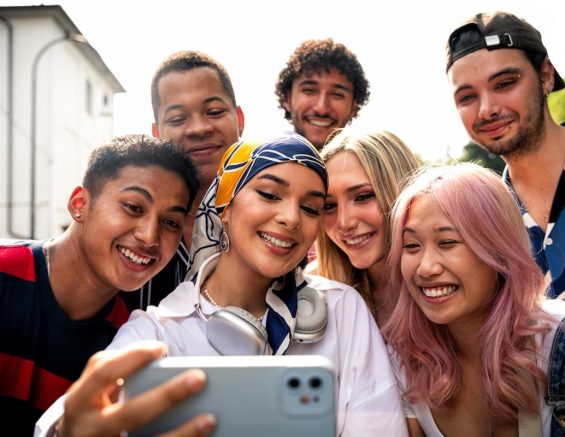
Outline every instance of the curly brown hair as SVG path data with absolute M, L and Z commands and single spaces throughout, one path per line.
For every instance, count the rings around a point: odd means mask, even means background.
M 286 119 L 291 121 L 291 115 L 284 106 L 292 87 L 294 80 L 302 74 L 310 75 L 324 71 L 329 72 L 334 69 L 345 75 L 353 85 L 353 99 L 359 109 L 367 102 L 370 94 L 369 89 L 369 83 L 365 75 L 364 71 L 355 54 L 348 49 L 342 44 L 334 42 L 331 38 L 320 40 L 308 40 L 299 45 L 287 62 L 286 66 L 282 69 L 275 85 L 275 93 L 278 97 L 279 107 L 284 110 Z

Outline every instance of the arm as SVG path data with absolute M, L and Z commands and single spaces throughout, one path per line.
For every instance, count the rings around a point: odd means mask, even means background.
M 190 370 L 160 386 L 122 403 L 116 402 L 122 380 L 155 359 L 160 358 L 166 352 L 163 344 L 155 342 L 136 343 L 120 351 L 103 351 L 96 354 L 91 358 L 81 376 L 70 388 L 64 404 L 64 412 L 56 426 L 57 436 L 76 436 L 119 435 L 123 431 L 135 429 L 154 418 L 166 410 L 201 390 L 205 383 L 205 374 L 199 370 Z M 167 436 L 183 436 L 196 437 L 208 435 L 214 427 L 216 421 L 211 415 L 203 414 L 195 417 L 177 429 L 167 434 Z
M 407 419 L 408 432 L 410 437 L 425 437 L 425 435 L 422 430 L 417 419 L 413 418 L 407 418 L 406 421 Z

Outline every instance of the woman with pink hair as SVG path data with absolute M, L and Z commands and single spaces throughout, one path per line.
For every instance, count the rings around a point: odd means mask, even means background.
M 403 397 L 406 418 L 412 436 L 466 436 L 521 435 L 527 425 L 537 430 L 537 435 L 550 436 L 552 409 L 544 400 L 549 358 L 556 329 L 565 312 L 565 301 L 544 300 L 544 279 L 532 256 L 528 237 L 521 216 L 509 189 L 495 174 L 473 163 L 426 169 L 417 174 L 399 197 L 393 210 L 392 245 L 388 261 L 391 273 L 391 286 L 399 290 L 399 300 L 383 331 L 390 345 L 397 378 Z

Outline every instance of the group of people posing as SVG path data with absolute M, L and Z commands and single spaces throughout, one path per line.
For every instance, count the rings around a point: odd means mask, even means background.
M 225 68 L 210 56 L 196 51 L 174 53 L 160 65 L 150 86 L 154 116 L 153 134 L 117 137 L 93 151 L 81 185 L 74 189 L 67 204 L 72 222 L 62 235 L 46 241 L 3 242 L 0 249 L 0 405 L 5 414 L 4 427 L 14 435 L 111 436 L 135 429 L 205 387 L 206 374 L 194 368 L 143 395 L 119 403 L 117 397 L 122 380 L 161 356 L 238 354 L 237 343 L 226 350 L 205 332 L 208 318 L 230 306 L 265 337 L 264 354 L 324 355 L 334 364 L 337 381 L 337 434 L 341 436 L 564 436 L 565 336 L 561 326 L 565 305 L 565 129 L 553 121 L 545 97 L 565 86 L 548 57 L 539 32 L 525 21 L 507 12 L 474 15 L 448 37 L 446 71 L 456 107 L 471 139 L 507 163 L 502 177 L 475 164 L 425 167 L 400 138 L 387 131 L 360 134 L 344 129 L 369 99 L 369 83 L 354 53 L 330 39 L 305 41 L 293 52 L 275 85 L 279 104 L 296 131 L 261 140 L 241 139 L 245 120 Z M 170 435 L 208 436 L 223 418 L 201 413 Z M 298 299 L 307 292 L 317 316 L 300 310 Z

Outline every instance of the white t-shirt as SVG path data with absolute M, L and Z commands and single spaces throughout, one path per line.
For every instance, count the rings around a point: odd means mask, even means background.
M 427 437 L 444 437 L 434 421 L 430 407 L 424 403 L 412 404 L 404 399 L 402 400 L 405 417 L 408 418 L 417 419 L 420 426 Z M 536 342 L 539 354 L 538 367 L 547 373 L 552 344 L 557 324 L 544 336 L 540 334 L 536 336 Z M 545 394 L 540 392 L 540 413 L 542 436 L 550 436 L 552 408 L 546 404 L 544 398 Z M 565 301 L 551 300 L 546 300 L 543 304 L 543 309 L 548 313 L 560 321 L 565 315 Z M 396 353 L 391 353 L 391 359 L 393 368 L 401 394 L 405 392 L 407 383 L 405 373 L 400 368 Z M 388 351 L 391 352 L 390 346 Z

